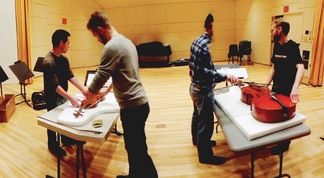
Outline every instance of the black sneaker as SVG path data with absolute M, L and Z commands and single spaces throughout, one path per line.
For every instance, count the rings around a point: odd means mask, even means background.
M 213 147 L 217 145 L 215 144 L 217 144 L 215 140 L 210 140 L 210 145 Z M 193 143 L 194 146 L 197 146 L 197 143 Z
M 129 176 L 127 175 L 119 175 L 115 178 L 129 178 Z
M 48 148 L 48 149 L 52 155 L 56 156 L 57 157 L 62 157 L 66 156 L 66 151 L 60 147 L 51 147 L 53 148 L 49 147 Z
M 226 158 L 217 156 L 212 156 L 212 157 L 201 159 L 199 159 L 199 162 L 204 164 L 219 165 L 224 164 L 226 162 Z

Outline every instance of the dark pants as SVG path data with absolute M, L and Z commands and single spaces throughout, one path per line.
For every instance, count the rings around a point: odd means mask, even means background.
M 213 90 L 207 91 L 196 90 L 191 83 L 189 91 L 193 104 L 194 111 L 193 111 L 191 127 L 192 139 L 193 143 L 198 145 L 197 146 L 199 159 L 207 159 L 213 156 L 213 152 L 212 147 L 210 143 L 211 138 L 213 134 L 214 126 L 214 94 Z
M 147 119 L 149 114 L 150 108 L 148 102 L 146 104 L 130 108 L 120 109 L 120 116 L 122 124 L 124 135 L 125 148 L 127 152 L 128 156 L 129 168 L 129 177 L 134 178 L 156 178 L 158 177 L 156 168 L 151 158 L 148 153 L 148 148 L 146 142 L 145 127 L 145 123 Z
M 56 132 L 55 132 L 51 130 L 47 129 L 48 147 L 51 148 L 56 148 L 58 145 L 57 140 L 57 136 Z M 58 98 L 57 98 L 55 102 L 50 102 L 46 101 L 47 107 L 47 111 L 49 111 L 60 105 L 65 103 L 67 100 L 66 98 L 62 97 Z M 63 135 L 61 135 L 61 141 L 64 145 L 68 145 L 69 143 L 74 141 L 73 139 Z

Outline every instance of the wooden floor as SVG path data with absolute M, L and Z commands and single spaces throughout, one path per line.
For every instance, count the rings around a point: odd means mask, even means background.
M 213 152 L 217 155 L 225 156 L 228 160 L 224 165 L 215 166 L 198 163 L 196 147 L 192 145 L 190 129 L 192 109 L 192 105 L 188 90 L 189 85 L 188 66 L 180 67 L 158 68 L 146 68 L 140 69 L 142 80 L 148 96 L 151 109 L 146 128 L 147 140 L 149 150 L 161 178 L 204 178 L 215 177 L 238 178 L 250 176 L 250 155 L 246 153 L 235 153 L 231 151 L 222 132 L 214 133 L 213 138 L 218 142 Z M 16 110 L 8 123 L 0 123 L 0 177 L 23 177 L 40 178 L 49 175 L 56 177 L 56 159 L 47 151 L 47 142 L 46 129 L 37 124 L 37 117 L 47 111 L 35 111 L 24 103 L 16 105 Z M 303 84 L 300 88 L 300 102 L 297 106 L 297 110 L 308 117 L 305 123 L 313 131 L 310 135 L 292 141 L 290 150 L 284 154 L 284 161 L 283 172 L 288 173 L 293 177 L 309 178 L 314 177 L 324 177 L 324 141 L 319 138 L 324 136 L 324 88 L 307 86 Z M 128 164 L 122 136 L 112 134 L 104 144 L 85 143 L 85 155 L 87 170 L 87 177 L 93 178 L 98 177 L 113 178 L 120 174 L 128 174 Z M 278 156 L 271 156 L 267 150 L 261 150 L 256 153 L 255 170 L 255 177 L 274 177 L 278 175 L 279 161 Z M 255 64 L 246 67 L 249 75 L 248 81 L 265 82 L 270 68 L 269 66 Z M 75 150 L 68 149 L 68 154 L 61 163 L 61 177 L 75 177 Z M 32 92 L 43 90 L 43 77 L 36 77 L 33 84 L 26 86 L 27 98 L 30 99 Z M 3 84 L 3 90 L 5 94 L 17 94 L 21 92 L 18 84 Z M 83 84 L 86 71 L 90 68 L 74 69 L 76 75 Z M 70 93 L 77 93 L 76 89 L 70 84 Z M 16 103 L 22 100 L 22 96 L 16 96 Z M 119 121 L 118 122 L 118 131 L 123 132 Z M 224 82 L 216 87 L 225 87 Z

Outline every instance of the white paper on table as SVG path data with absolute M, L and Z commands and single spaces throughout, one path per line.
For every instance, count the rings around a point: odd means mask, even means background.
M 217 72 L 221 73 L 230 74 L 235 76 L 239 78 L 246 79 L 248 78 L 248 74 L 246 68 L 223 68 L 225 69 L 221 68 L 223 69 L 218 69 Z

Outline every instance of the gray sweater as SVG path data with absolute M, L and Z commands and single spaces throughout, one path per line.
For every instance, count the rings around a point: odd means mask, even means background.
M 117 101 L 121 109 L 138 106 L 146 103 L 148 100 L 140 78 L 139 72 L 138 59 L 137 51 L 135 45 L 128 39 L 119 33 L 118 35 L 113 36 L 111 40 L 104 45 L 104 47 L 101 61 L 95 75 L 93 80 L 89 87 L 89 90 L 94 93 L 99 93 L 99 91 L 107 81 L 112 76 L 113 91 Z

